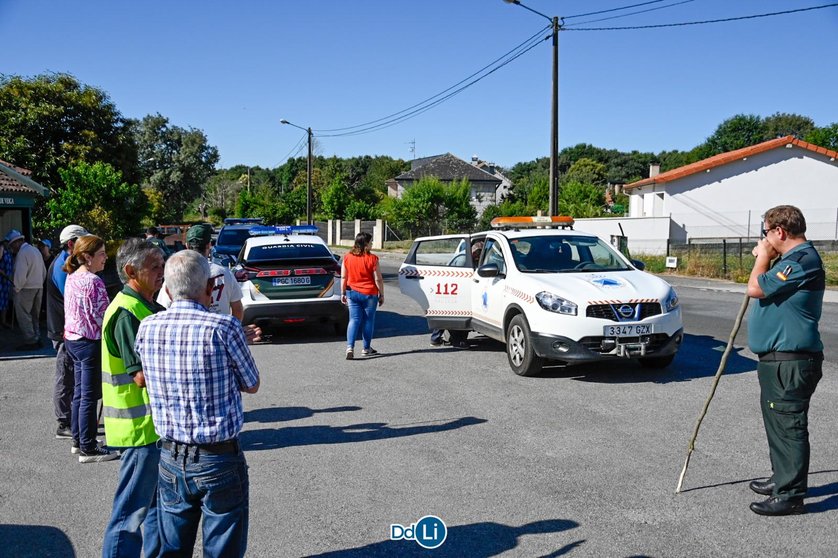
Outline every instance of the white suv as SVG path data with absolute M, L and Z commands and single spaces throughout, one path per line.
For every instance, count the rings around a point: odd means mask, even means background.
M 644 366 L 659 368 L 671 364 L 683 337 L 682 316 L 674 288 L 660 278 L 637 269 L 635 264 L 594 235 L 571 230 L 573 220 L 565 217 L 508 217 L 495 219 L 492 224 L 494 230 L 470 235 L 446 235 L 416 239 L 400 269 L 399 280 L 401 291 L 418 302 L 425 312 L 430 327 L 453 330 L 473 330 L 505 343 L 510 366 L 517 375 L 536 375 L 547 360 L 570 364 L 620 358 L 636 358 Z

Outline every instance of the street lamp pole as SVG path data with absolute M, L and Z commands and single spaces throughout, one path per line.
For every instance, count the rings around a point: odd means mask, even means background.
M 281 119 L 279 123 L 290 125 L 306 132 L 308 141 L 307 166 L 307 224 L 311 225 L 313 223 L 312 212 L 312 131 L 311 127 L 305 128 L 292 123 L 285 119 Z
M 551 22 L 552 30 L 552 49 L 553 53 L 552 64 L 552 88 L 551 119 L 550 160 L 549 183 L 549 203 L 548 212 L 550 216 L 558 215 L 558 205 L 560 193 L 558 169 L 558 145 L 559 125 L 558 116 L 559 112 L 558 101 L 558 38 L 560 27 L 558 16 L 550 17 L 523 4 L 518 0 L 503 0 L 508 3 L 517 5 L 542 17 Z

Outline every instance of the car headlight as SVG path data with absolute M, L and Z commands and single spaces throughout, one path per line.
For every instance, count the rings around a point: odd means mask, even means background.
M 578 306 L 573 302 L 546 291 L 538 292 L 535 297 L 541 307 L 548 311 L 568 315 L 577 315 Z
M 670 312 L 679 306 L 679 300 L 676 291 L 671 286 L 669 292 L 667 296 L 664 300 L 664 307 L 666 312 Z

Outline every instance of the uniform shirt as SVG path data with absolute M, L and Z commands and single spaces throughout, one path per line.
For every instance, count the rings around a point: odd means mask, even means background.
M 17 292 L 23 289 L 42 289 L 46 276 L 46 269 L 43 257 L 40 251 L 36 248 L 24 241 L 15 257 L 14 263 L 13 280 L 15 291 Z
M 64 326 L 64 339 L 77 340 L 83 338 L 94 340 L 101 339 L 101 329 L 104 315 L 109 303 L 106 287 L 102 279 L 93 273 L 82 271 L 77 271 L 68 275 L 65 287 L 64 306 L 65 319 Z
M 259 382 L 259 373 L 248 347 L 242 326 L 233 316 L 210 313 L 199 303 L 189 300 L 176 300 L 167 311 L 150 316 L 141 321 L 134 347 L 142 361 L 156 431 L 163 438 L 186 444 L 204 444 L 221 442 L 237 437 L 243 425 L 243 412 L 240 388 L 254 388 Z
M 819 334 L 818 325 L 821 315 L 825 286 L 825 272 L 821 258 L 811 243 L 807 241 L 786 252 L 769 270 L 758 277 L 758 282 L 765 295 L 763 299 L 757 299 L 752 307 L 748 323 L 748 340 L 751 351 L 758 354 L 776 351 L 791 352 L 820 352 L 824 348 Z
M 375 270 L 378 264 L 378 256 L 365 253 L 359 256 L 355 255 L 350 252 L 344 258 L 343 265 L 346 275 L 346 283 L 349 289 L 359 292 L 366 295 L 378 295 L 379 293 L 375 280 Z
M 134 350 L 136 335 L 141 322 L 133 313 L 121 307 L 110 321 L 107 330 L 103 332 L 103 338 L 110 353 L 123 361 L 127 373 L 132 376 L 143 369 L 140 359 Z M 153 314 L 165 310 L 162 306 L 153 301 L 149 301 L 127 285 L 122 290 L 123 294 L 137 299 L 149 309 Z
M 210 276 L 214 281 L 214 286 L 209 311 L 214 313 L 227 314 L 231 314 L 231 303 L 242 300 L 242 292 L 238 283 L 229 268 L 225 268 L 213 262 L 210 262 Z M 167 309 L 171 304 L 171 300 L 166 292 L 164 284 L 159 293 L 157 299 L 157 303 Z

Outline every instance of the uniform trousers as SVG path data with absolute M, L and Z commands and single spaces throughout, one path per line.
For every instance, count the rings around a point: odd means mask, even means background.
M 822 376 L 822 362 L 818 359 L 804 360 L 776 361 L 761 361 L 758 366 L 758 375 L 761 393 L 761 408 L 769 449 L 775 487 L 773 495 L 781 499 L 802 498 L 806 495 L 810 453 L 808 430 L 808 411 L 811 398 Z

